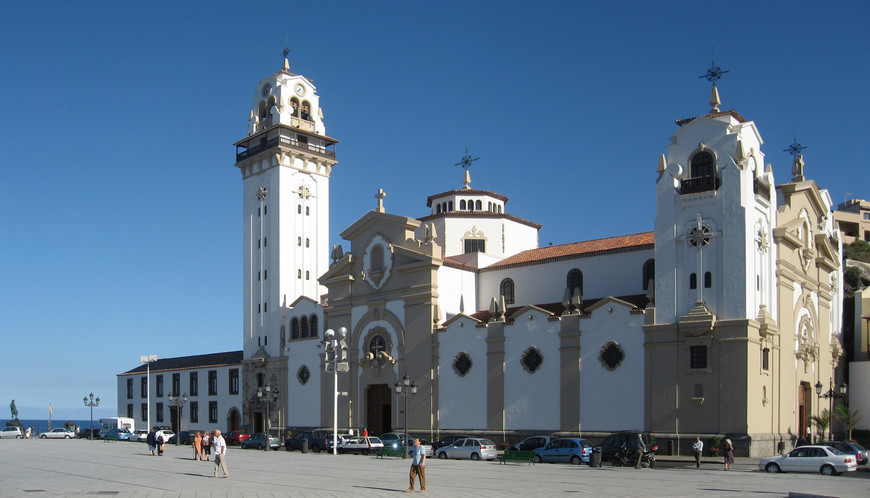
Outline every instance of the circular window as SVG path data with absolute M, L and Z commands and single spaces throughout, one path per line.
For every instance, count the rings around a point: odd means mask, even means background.
M 522 357 L 521 362 L 525 370 L 530 373 L 535 373 L 539 369 L 543 362 L 543 358 L 539 350 L 534 347 L 529 347 Z
M 305 385 L 310 378 L 310 372 L 306 365 L 300 367 L 297 373 L 297 377 L 301 385 Z
M 464 377 L 469 371 L 472 366 L 472 362 L 470 358 L 467 353 L 461 351 L 456 357 L 453 363 L 453 367 L 456 372 L 459 376 Z

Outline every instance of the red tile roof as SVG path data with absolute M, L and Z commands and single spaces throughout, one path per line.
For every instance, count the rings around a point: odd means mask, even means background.
M 619 236 L 534 249 L 524 251 L 486 267 L 482 271 L 534 264 L 593 256 L 603 254 L 649 249 L 654 248 L 654 232 L 645 232 L 643 233 Z
M 732 109 L 732 110 L 720 112 L 712 112 L 705 115 L 702 117 L 714 118 L 724 116 L 730 116 L 734 118 L 741 123 L 745 123 L 746 119 L 741 116 L 736 110 Z M 697 118 L 695 117 L 676 120 L 676 122 L 679 126 L 683 126 Z

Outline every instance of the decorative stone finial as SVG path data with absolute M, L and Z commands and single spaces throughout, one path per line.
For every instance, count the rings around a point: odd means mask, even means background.
M 721 102 L 718 91 L 716 86 L 714 85 L 711 92 L 710 102 L 709 103 L 711 107 L 711 112 L 720 112 L 719 106 Z
M 793 161 L 792 172 L 793 176 L 792 181 L 797 182 L 805 180 L 804 173 L 804 165 L 805 165 L 802 154 L 797 154 Z

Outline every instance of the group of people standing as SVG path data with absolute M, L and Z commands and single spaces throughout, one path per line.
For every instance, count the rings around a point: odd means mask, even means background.
M 730 439 L 726 439 L 723 447 L 724 465 L 724 470 L 729 470 L 732 468 L 734 461 L 734 447 Z M 704 444 L 698 436 L 692 447 L 696 464 L 696 468 L 700 468 L 701 458 L 703 450 Z
M 218 477 L 218 469 L 221 469 L 224 478 L 228 478 L 229 476 L 225 460 L 227 445 L 220 430 L 215 430 L 212 436 L 209 432 L 197 432 L 192 439 L 192 444 L 194 452 L 194 460 L 203 460 L 208 461 L 214 447 L 214 463 L 215 465 L 213 477 Z M 150 454 L 154 455 L 156 450 L 158 456 L 162 456 L 164 451 L 167 440 L 162 430 L 158 431 L 152 428 L 146 438 Z

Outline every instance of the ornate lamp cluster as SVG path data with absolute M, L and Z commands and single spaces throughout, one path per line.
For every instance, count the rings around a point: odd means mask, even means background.
M 406 373 L 401 380 L 395 383 L 395 392 L 404 399 L 404 425 L 403 429 L 404 433 L 404 438 L 402 444 L 404 446 L 408 444 L 407 421 L 408 407 L 407 409 L 408 398 L 413 397 L 417 392 L 417 386 Z M 408 452 L 406 448 L 403 452 L 403 458 L 407 457 Z

